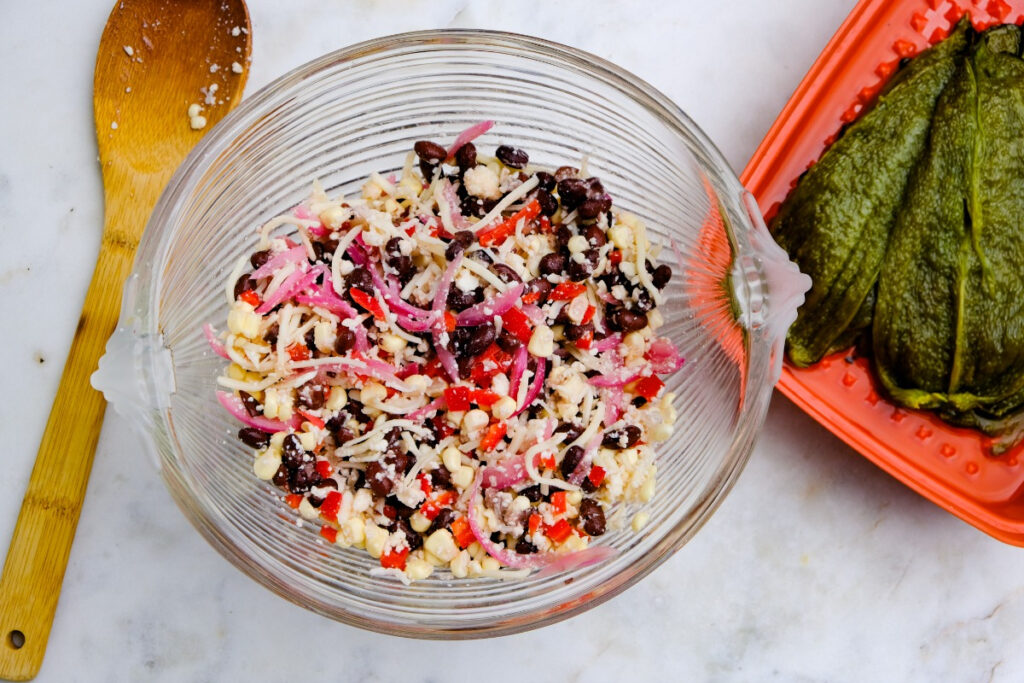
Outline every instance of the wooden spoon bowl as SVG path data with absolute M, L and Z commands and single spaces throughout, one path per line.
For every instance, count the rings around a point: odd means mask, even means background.
M 169 178 L 201 136 L 239 102 L 247 78 L 251 47 L 251 28 L 245 0 L 190 0 L 186 3 L 163 0 L 118 0 L 110 15 L 99 45 L 94 78 L 94 111 L 105 198 L 105 221 L 100 253 L 22 505 L 0 579 L 0 678 L 25 681 L 34 677 L 41 666 L 89 476 L 105 409 L 103 396 L 89 385 L 89 379 L 118 320 L 121 290 L 130 270 L 146 221 Z M 189 115 L 190 105 L 198 105 L 205 122 Z

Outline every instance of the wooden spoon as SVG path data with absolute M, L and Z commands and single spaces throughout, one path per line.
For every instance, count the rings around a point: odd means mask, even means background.
M 94 79 L 94 111 L 105 196 L 105 222 L 100 253 L 7 554 L 0 585 L 0 678 L 25 681 L 36 676 L 42 662 L 89 476 L 105 408 L 104 398 L 88 381 L 117 323 L 122 287 L 130 271 L 143 228 L 159 196 L 176 167 L 205 132 L 239 102 L 247 76 L 251 45 L 249 16 L 244 0 L 191 0 L 182 3 L 163 0 L 118 0 L 110 15 L 99 46 Z M 200 104 L 205 122 L 189 119 L 191 104 Z

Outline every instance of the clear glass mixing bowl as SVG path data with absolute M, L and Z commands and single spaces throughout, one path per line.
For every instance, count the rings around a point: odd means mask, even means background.
M 287 74 L 248 99 L 204 138 L 175 174 L 149 221 L 126 289 L 120 325 L 93 380 L 119 412 L 139 427 L 175 500 L 198 530 L 230 561 L 265 586 L 300 605 L 352 625 L 405 636 L 433 638 L 463 638 L 512 633 L 563 619 L 607 600 L 649 573 L 694 535 L 726 495 L 746 461 L 763 420 L 780 367 L 783 336 L 809 283 L 769 238 L 755 206 L 712 143 L 673 103 L 642 80 L 589 54 L 538 39 L 484 31 L 430 31 L 387 37 L 337 51 Z M 224 362 L 209 350 L 201 330 L 203 323 L 224 324 L 224 281 L 233 263 L 253 247 L 256 227 L 306 198 L 316 177 L 330 192 L 356 193 L 369 173 L 396 171 L 417 139 L 450 141 L 463 129 L 483 119 L 495 119 L 494 129 L 477 142 L 487 149 L 506 141 L 528 150 L 532 162 L 556 167 L 588 157 L 590 173 L 600 177 L 617 204 L 646 220 L 652 241 L 665 247 L 659 259 L 677 272 L 667 291 L 664 330 L 686 357 L 685 366 L 668 380 L 679 416 L 675 435 L 659 449 L 657 493 L 646 509 L 651 521 L 637 534 L 628 527 L 634 508 L 620 513 L 626 524 L 598 539 L 619 552 L 597 566 L 515 581 L 456 579 L 440 573 L 409 586 L 368 573 L 378 563 L 360 550 L 326 545 L 313 524 L 302 525 L 268 485 L 253 476 L 251 453 L 234 437 L 239 425 L 218 405 L 213 391 Z

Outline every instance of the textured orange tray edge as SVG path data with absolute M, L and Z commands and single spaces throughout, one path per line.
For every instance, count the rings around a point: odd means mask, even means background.
M 923 496 L 979 529 L 1006 543 L 1024 546 L 1024 521 L 1002 516 L 990 506 L 969 497 L 933 477 L 931 473 L 904 459 L 893 456 L 885 444 L 865 433 L 863 428 L 850 422 L 836 404 L 826 401 L 800 380 L 788 366 L 784 366 L 777 388 L 803 410 L 841 439 L 881 468 Z M 822 115 L 818 105 L 822 94 L 829 86 L 824 76 L 833 72 L 845 53 L 864 32 L 872 30 L 878 23 L 878 17 L 891 7 L 892 0 L 861 0 L 834 35 L 792 95 L 741 174 L 741 182 L 752 190 L 759 200 L 763 210 L 782 198 L 778 196 L 762 196 L 757 190 L 779 172 L 776 161 L 780 139 L 790 135 L 791 128 L 800 126 L 801 121 Z M 977 11 L 977 2 L 959 3 Z M 953 5 L 940 2 L 928 2 L 933 9 L 939 4 Z

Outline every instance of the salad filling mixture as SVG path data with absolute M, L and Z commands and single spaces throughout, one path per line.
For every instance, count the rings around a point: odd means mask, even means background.
M 465 131 L 448 149 L 431 141 L 417 141 L 400 174 L 370 176 L 358 198 L 329 198 L 316 183 L 309 201 L 261 227 L 258 249 L 238 263 L 227 284 L 227 331 L 203 328 L 211 347 L 231 363 L 219 379 L 218 401 L 244 424 L 237 437 L 255 451 L 254 474 L 282 489 L 284 501 L 306 520 L 317 521 L 325 541 L 364 549 L 382 565 L 376 570 L 410 582 L 445 568 L 455 577 L 522 576 L 537 568 L 562 569 L 599 561 L 614 551 L 589 542 L 607 531 L 609 505 L 649 502 L 655 490 L 655 444 L 671 436 L 676 414 L 662 378 L 683 364 L 672 342 L 660 336 L 662 291 L 673 275 L 669 266 L 651 264 L 657 256 L 638 217 L 617 209 L 598 179 L 568 165 L 551 171 L 533 167 L 526 151 L 504 144 L 485 157 L 471 141 L 492 126 L 486 121 Z M 638 531 L 648 517 L 640 511 L 631 520 Z

